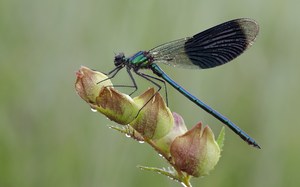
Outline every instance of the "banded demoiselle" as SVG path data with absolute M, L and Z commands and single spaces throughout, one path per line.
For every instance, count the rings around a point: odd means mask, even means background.
M 153 83 L 158 87 L 158 92 L 162 87 L 154 81 L 159 81 L 163 82 L 166 88 L 165 81 L 190 100 L 230 128 L 234 132 L 249 144 L 260 149 L 260 146 L 246 133 L 227 118 L 200 100 L 170 78 L 157 64 L 161 63 L 177 67 L 200 69 L 207 69 L 222 65 L 234 59 L 246 50 L 255 40 L 259 30 L 259 26 L 254 20 L 246 18 L 241 18 L 222 23 L 193 36 L 180 39 L 163 44 L 148 51 L 140 51 L 129 57 L 125 57 L 124 53 L 120 53 L 115 56 L 114 62 L 115 68 L 108 73 L 112 79 L 119 71 L 125 67 L 132 81 L 133 86 L 128 86 L 135 88 L 134 93 L 137 89 L 137 85 L 131 73 L 131 71 Z M 140 72 L 141 69 L 151 69 L 154 74 L 159 77 L 156 77 Z

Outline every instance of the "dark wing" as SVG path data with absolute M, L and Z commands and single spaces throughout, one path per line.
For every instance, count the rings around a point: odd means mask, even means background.
M 188 37 L 163 44 L 149 51 L 155 64 L 161 62 L 176 67 L 205 69 L 215 67 L 227 63 L 241 54 L 254 42 L 259 30 L 258 24 L 253 20 L 244 18 L 229 21 L 213 27 L 197 34 L 192 37 Z

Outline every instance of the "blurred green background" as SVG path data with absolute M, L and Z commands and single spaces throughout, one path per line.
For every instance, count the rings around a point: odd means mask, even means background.
M 142 186 L 146 187 L 155 186 L 171 187 L 180 185 L 160 175 L 139 170 L 135 166 L 139 164 L 149 166 L 168 166 L 149 146 L 139 144 L 108 128 L 113 123 L 100 114 L 91 112 L 87 104 L 76 95 L 74 88 L 76 70 L 82 65 L 105 72 L 112 70 L 114 53 L 122 51 L 129 55 L 138 51 L 150 49 L 165 42 L 191 35 L 227 20 L 242 17 L 251 17 L 260 23 L 260 34 L 253 47 L 240 57 L 228 64 L 214 69 L 199 71 L 172 68 L 161 66 L 171 77 L 192 93 L 228 117 L 257 140 L 263 149 L 258 150 L 249 146 L 227 128 L 225 146 L 219 164 L 209 176 L 192 180 L 193 186 L 263 187 L 300 186 L 299 170 L 300 148 L 298 141 L 300 129 L 299 121 L 300 68 L 299 57 L 300 41 L 299 43 L 300 23 L 298 19 L 300 2 L 296 0 L 277 1 L 265 0 L 240 1 L 232 0 L 223 1 L 199 0 L 150 0 L 146 1 L 130 0 L 113 0 L 109 1 L 97 0 L 76 1 L 62 0 L 0 0 L 0 163 L 0 187 L 51 187 L 55 186 L 68 187 L 113 187 L 117 186 L 132 187 Z M 169 94 L 170 108 L 183 116 L 189 129 L 200 120 L 210 125 L 217 135 L 222 124 L 200 109 L 170 87 Z M 113 82 L 119 84 L 131 82 L 123 71 Z M 139 94 L 152 84 L 138 78 Z

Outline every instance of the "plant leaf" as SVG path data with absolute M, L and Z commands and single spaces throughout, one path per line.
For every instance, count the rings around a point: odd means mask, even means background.
M 225 135 L 225 130 L 224 125 L 221 130 L 217 139 L 217 142 L 221 151 L 222 151 L 224 145 Z

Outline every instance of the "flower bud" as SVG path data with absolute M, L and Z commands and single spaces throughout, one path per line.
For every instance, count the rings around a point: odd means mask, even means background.
M 155 140 L 159 139 L 168 134 L 170 130 L 173 126 L 173 119 L 172 115 L 170 111 L 167 107 L 160 94 L 156 92 L 152 87 L 145 92 L 141 95 L 133 99 L 136 105 L 141 109 L 139 114 L 135 120 L 130 123 L 131 126 L 147 139 Z
M 133 121 L 135 118 L 139 110 L 138 106 L 134 103 L 133 99 L 127 95 L 119 92 L 113 88 L 109 87 L 103 87 L 100 91 L 98 96 L 96 98 L 96 104 L 98 105 L 93 107 L 98 110 L 100 112 L 105 115 L 110 119 L 115 122 L 122 125 L 126 125 Z
M 173 117 L 174 124 L 172 128 L 166 136 L 162 137 L 162 138 L 155 141 L 157 147 L 159 147 L 161 151 L 168 155 L 170 154 L 170 148 L 171 144 L 177 136 L 179 136 L 183 134 L 187 131 L 187 128 L 182 117 L 178 114 L 174 112 L 172 113 Z
M 183 135 L 176 138 L 171 145 L 171 150 L 170 150 L 172 158 L 176 167 L 190 175 L 197 177 L 207 175 L 214 167 L 217 163 L 219 159 L 220 155 L 220 149 L 217 143 L 214 138 L 214 135 L 210 128 L 207 126 L 203 129 L 201 123 L 198 123 L 197 125 Z
M 110 80 L 109 79 L 98 84 L 101 80 L 107 79 L 107 76 L 99 72 L 95 71 L 83 66 L 76 72 L 77 77 L 75 85 L 75 88 L 78 95 L 89 104 L 95 104 L 96 98 L 98 95 L 101 88 L 105 86 L 111 86 L 112 84 Z

